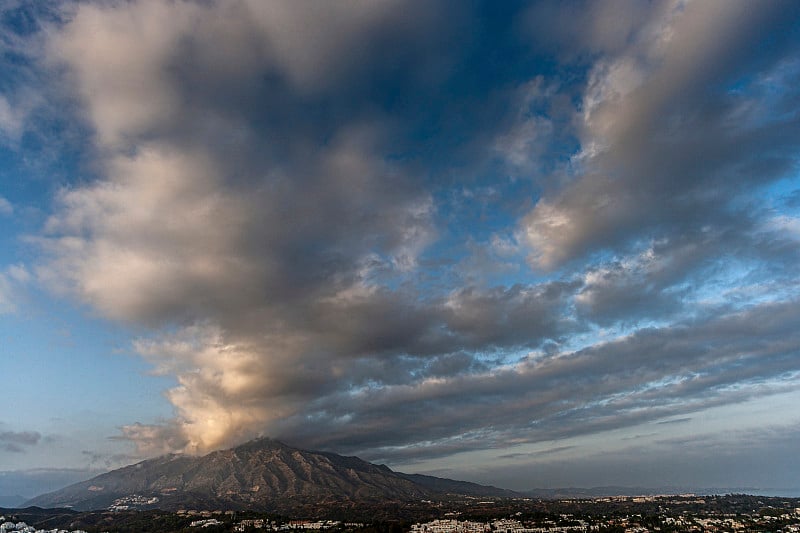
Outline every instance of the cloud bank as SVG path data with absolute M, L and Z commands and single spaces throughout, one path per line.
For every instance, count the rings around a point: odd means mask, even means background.
M 160 373 L 174 376 L 178 385 L 166 392 L 176 416 L 165 424 L 133 423 L 122 430 L 145 455 L 171 451 L 203 452 L 264 434 L 307 446 L 396 461 L 587 434 L 794 389 L 800 366 L 798 256 L 797 209 L 781 195 L 796 196 L 798 130 L 796 5 L 778 2 L 756 6 L 749 2 L 537 3 L 524 11 L 458 4 L 455 17 L 445 2 L 138 2 L 79 3 L 51 26 L 40 62 L 60 90 L 78 103 L 69 112 L 90 131 L 84 155 L 92 172 L 64 186 L 37 241 L 44 253 L 35 275 L 52 289 L 85 303 L 102 316 L 146 330 L 134 347 Z M 562 49 L 556 68 L 540 57 Z M 558 30 L 547 31 L 547 20 L 563 20 Z

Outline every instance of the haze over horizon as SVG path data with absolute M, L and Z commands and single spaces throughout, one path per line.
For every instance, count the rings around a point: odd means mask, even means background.
M 392 468 L 522 490 L 538 487 L 659 486 L 798 488 L 800 426 L 800 3 L 732 0 L 466 2 L 456 1 L 26 1 L 0 0 L 0 297 L 0 367 L 4 397 L 0 415 L 0 479 L 43 486 L 170 452 L 205 453 L 266 435 L 308 449 L 354 455 Z

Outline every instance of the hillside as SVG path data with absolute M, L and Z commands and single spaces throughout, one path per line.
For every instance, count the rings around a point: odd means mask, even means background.
M 103 509 L 115 505 L 119 508 L 202 509 L 253 509 L 283 511 L 310 505 L 400 502 L 431 498 L 451 493 L 479 496 L 512 496 L 512 492 L 475 484 L 431 477 L 397 473 L 385 466 L 372 464 L 355 457 L 296 449 L 265 437 L 231 449 L 213 452 L 201 457 L 168 455 L 134 464 L 32 499 L 24 505 L 44 507 L 69 507 L 79 510 Z

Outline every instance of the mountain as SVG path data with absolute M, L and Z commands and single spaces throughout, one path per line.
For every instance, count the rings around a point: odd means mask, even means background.
M 18 506 L 25 502 L 26 498 L 17 494 L 18 495 L 0 495 L 0 507 L 9 508 L 13 508 Z
M 489 498 L 519 498 L 521 494 L 507 489 L 503 489 L 492 486 L 486 486 L 470 482 L 460 481 L 419 474 L 407 474 L 396 472 L 396 474 L 402 477 L 426 488 L 438 494 L 452 494 L 465 495 L 480 498 L 484 497 Z
M 217 451 L 201 457 L 168 455 L 134 464 L 32 499 L 25 506 L 54 507 L 69 507 L 79 510 L 96 510 L 110 507 L 138 509 L 157 508 L 165 510 L 190 509 L 256 509 L 268 511 L 287 511 L 309 505 L 352 504 L 403 502 L 440 497 L 447 492 L 479 497 L 508 497 L 515 493 L 492 487 L 425 476 L 396 473 L 384 465 L 375 465 L 355 457 L 346 457 L 331 453 L 300 450 L 271 439 L 261 438 L 228 450 Z

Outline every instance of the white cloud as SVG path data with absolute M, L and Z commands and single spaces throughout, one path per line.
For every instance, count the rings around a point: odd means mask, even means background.
M 31 126 L 30 121 L 32 115 L 42 103 L 41 95 L 35 90 L 26 88 L 11 94 L 0 94 L 0 140 L 13 146 L 18 146 L 26 130 Z
M 22 133 L 24 121 L 21 115 L 12 105 L 5 96 L 0 95 L 0 133 L 13 140 L 18 140 Z
M 13 214 L 14 210 L 13 205 L 6 199 L 0 196 L 0 215 L 9 216 Z
M 16 310 L 15 299 L 13 295 L 12 285 L 5 275 L 0 274 L 0 314 L 12 313 Z
M 667 2 L 641 15 L 640 26 L 629 43 L 604 55 L 603 48 L 587 50 L 596 55 L 575 120 L 581 148 L 572 158 L 571 178 L 554 190 L 547 190 L 520 223 L 531 253 L 532 267 L 548 270 L 600 250 L 623 247 L 637 239 L 658 238 L 691 226 L 730 224 L 730 205 L 742 190 L 784 177 L 786 166 L 777 166 L 754 174 L 742 169 L 766 163 L 776 152 L 788 159 L 794 151 L 790 125 L 777 117 L 772 125 L 731 122 L 731 118 L 748 99 L 724 88 L 736 82 L 752 60 L 752 39 L 758 38 L 778 12 L 767 9 L 753 12 L 750 2 Z M 785 99 L 791 91 L 788 84 L 781 93 Z M 767 96 L 774 107 L 775 93 Z M 774 133 L 786 127 L 786 136 Z M 736 223 L 748 224 L 746 215 Z
M 31 281 L 32 277 L 27 268 L 23 265 L 11 265 L 6 268 L 4 272 L 0 271 L 0 314 L 17 312 L 23 296 L 22 290 L 23 286 Z

